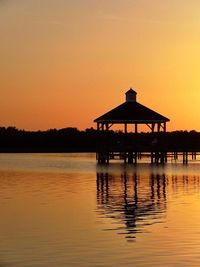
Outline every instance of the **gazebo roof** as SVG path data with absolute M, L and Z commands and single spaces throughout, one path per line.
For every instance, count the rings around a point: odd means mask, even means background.
M 126 94 L 129 93 L 133 93 L 137 94 L 137 92 L 131 88 L 126 92 Z
M 135 101 L 131 101 L 127 100 L 127 101 L 94 120 L 94 122 L 101 123 L 139 123 L 137 124 L 160 123 L 167 122 L 170 120 L 169 119 L 158 113 Z M 127 93 L 131 91 L 129 89 L 129 91 Z

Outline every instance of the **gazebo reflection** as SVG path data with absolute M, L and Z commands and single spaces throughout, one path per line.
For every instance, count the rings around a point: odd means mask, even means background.
M 148 231 L 148 225 L 163 222 L 166 208 L 166 175 L 156 175 L 152 174 L 149 176 L 144 177 L 136 174 L 136 173 L 130 175 L 125 172 L 121 176 L 105 173 L 97 173 L 97 203 L 100 214 L 112 220 L 114 226 L 112 230 L 116 230 L 120 234 L 124 234 L 129 241 L 133 241 L 136 237 L 137 233 Z

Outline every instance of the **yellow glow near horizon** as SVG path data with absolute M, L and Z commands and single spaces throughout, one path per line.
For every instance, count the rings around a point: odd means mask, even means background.
M 199 107 L 200 95 L 200 54 L 199 50 L 200 36 L 200 2 L 196 0 L 186 1 L 177 0 L 173 1 L 119 0 L 100 1 L 96 0 L 57 1 L 21 0 L 16 2 L 3 1 L 0 5 L 0 34 L 1 38 L 0 49 L 1 62 L 0 67 L 0 86 L 1 98 L 0 102 L 1 126 L 13 125 L 19 128 L 32 129 L 41 129 L 71 127 L 85 128 L 95 126 L 92 120 L 124 101 L 124 93 L 132 86 L 138 93 L 138 101 L 171 119 L 168 130 L 200 130 L 200 111 Z

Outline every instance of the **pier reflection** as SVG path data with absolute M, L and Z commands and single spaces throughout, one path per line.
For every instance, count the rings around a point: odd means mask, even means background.
M 97 173 L 97 198 L 98 210 L 104 217 L 112 219 L 112 223 L 114 223 L 113 229 L 106 229 L 109 230 L 116 230 L 120 234 L 124 234 L 129 241 L 133 241 L 136 237 L 137 233 L 149 231 L 146 226 L 162 222 L 166 208 L 166 190 L 167 180 L 165 175 L 156 175 L 152 174 L 149 176 L 144 177 L 136 174 L 130 175 L 125 172 L 119 176 L 107 173 Z
M 187 201 L 192 197 L 200 194 L 200 175 L 194 175 L 180 174 L 176 175 L 156 174 L 148 172 L 146 173 L 131 173 L 125 172 L 119 175 L 119 173 L 113 174 L 106 172 L 97 172 L 97 203 L 98 211 L 101 217 L 111 219 L 111 226 L 108 230 L 116 230 L 118 234 L 123 234 L 127 239 L 129 241 L 134 241 L 139 233 L 152 232 L 151 226 L 155 225 L 157 223 L 166 223 L 167 204 L 171 203 L 172 206 L 177 205 L 177 199 L 186 206 Z
M 116 175 L 105 173 L 97 173 L 97 197 L 98 209 L 104 216 L 112 219 L 116 227 L 114 229 L 118 231 L 118 233 L 123 234 L 129 239 L 134 239 L 137 233 L 146 231 L 145 226 L 152 224 L 161 222 L 163 218 L 163 215 L 166 209 L 166 179 L 165 175 L 155 175 L 153 174 L 149 177 L 142 177 L 136 174 L 130 175 L 123 173 L 120 177 Z

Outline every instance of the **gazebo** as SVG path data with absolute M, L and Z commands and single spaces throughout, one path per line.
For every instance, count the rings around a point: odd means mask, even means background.
M 134 127 L 134 132 L 137 133 L 138 131 L 138 125 L 144 124 L 148 126 L 152 132 L 158 132 L 162 131 L 166 132 L 166 124 L 169 120 L 169 119 L 158 113 L 139 103 L 136 99 L 137 93 L 132 88 L 126 92 L 126 101 L 93 121 L 97 123 L 97 129 L 102 131 L 110 129 L 111 126 L 115 124 L 124 124 L 124 132 L 127 133 L 127 125 L 131 123 Z
M 98 132 L 103 134 L 99 141 L 99 147 L 97 153 L 97 159 L 99 163 L 109 163 L 109 159 L 118 156 L 123 157 L 125 162 L 127 157 L 129 162 L 133 162 L 134 158 L 136 164 L 138 153 L 142 152 L 137 145 L 135 147 L 131 146 L 128 147 L 124 146 L 116 151 L 116 147 L 111 149 L 108 144 L 108 139 L 106 138 L 106 134 L 110 128 L 114 125 L 123 125 L 124 129 L 124 133 L 127 134 L 128 130 L 128 125 L 132 125 L 132 132 L 139 133 L 139 125 L 147 125 L 152 133 L 166 132 L 166 124 L 169 120 L 169 119 L 145 106 L 139 103 L 136 98 L 137 94 L 133 89 L 129 89 L 125 94 L 125 102 L 111 110 L 94 120 L 97 124 L 97 128 Z M 156 150 L 156 157 L 162 161 L 164 160 L 164 156 L 163 151 L 160 155 Z M 153 163 L 154 155 L 154 151 L 150 150 L 145 152 L 151 153 L 151 158 Z

